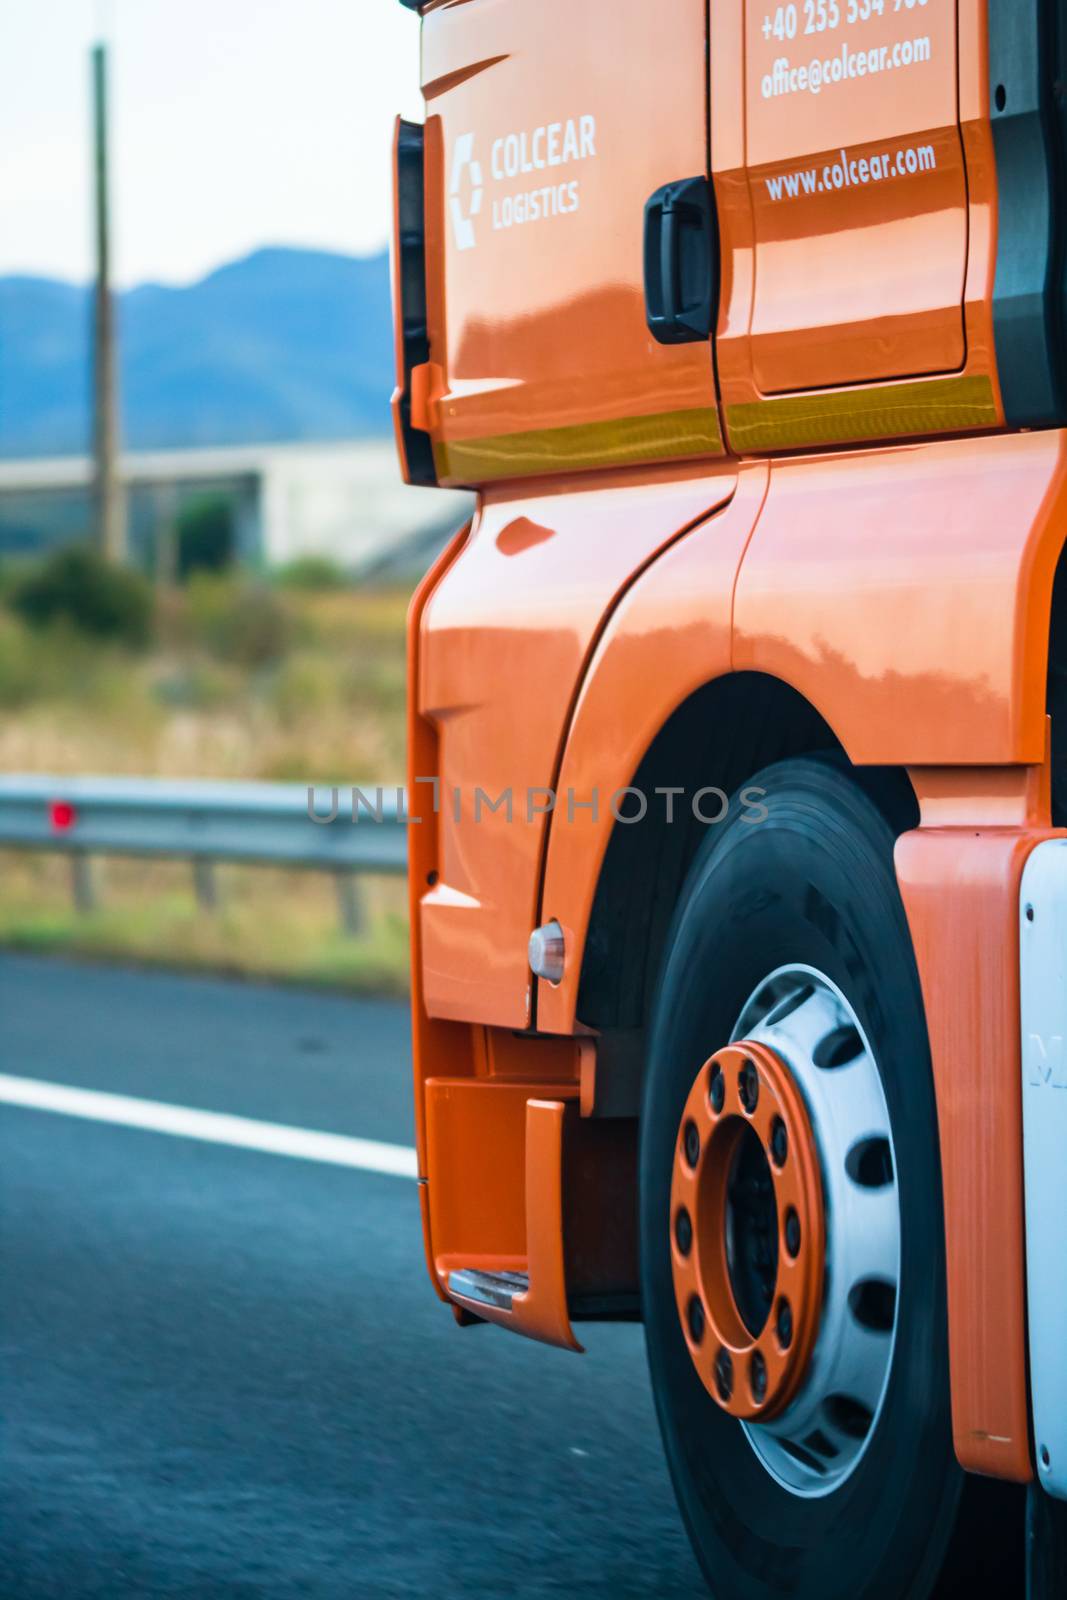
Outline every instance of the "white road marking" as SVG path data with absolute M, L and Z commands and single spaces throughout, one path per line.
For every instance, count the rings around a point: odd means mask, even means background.
M 379 1141 L 340 1135 L 17 1076 L 0 1074 L 0 1099 L 2 1103 L 219 1144 L 412 1179 L 417 1177 L 417 1161 L 415 1149 Z

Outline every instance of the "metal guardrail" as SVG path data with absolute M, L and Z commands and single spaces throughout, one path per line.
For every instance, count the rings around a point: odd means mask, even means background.
M 207 909 L 218 903 L 212 865 L 222 862 L 283 866 L 329 872 L 336 876 L 342 919 L 348 931 L 359 931 L 362 920 L 355 875 L 397 875 L 406 871 L 406 832 L 403 790 L 396 787 L 334 790 L 327 786 L 287 784 L 14 774 L 0 777 L 0 847 L 62 853 L 71 858 L 75 904 L 88 911 L 96 904 L 97 890 L 92 871 L 93 856 L 106 855 L 192 860 L 197 901 Z M 353 794 L 366 797 L 354 804 Z

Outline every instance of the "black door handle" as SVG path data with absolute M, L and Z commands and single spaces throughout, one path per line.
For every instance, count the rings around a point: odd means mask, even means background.
M 644 209 L 644 269 L 646 320 L 653 337 L 665 344 L 700 341 L 711 336 L 718 295 L 718 260 L 712 192 L 708 180 L 703 176 L 664 185 L 649 198 Z

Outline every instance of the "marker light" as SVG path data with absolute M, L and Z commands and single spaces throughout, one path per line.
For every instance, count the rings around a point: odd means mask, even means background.
M 553 920 L 531 932 L 528 947 L 528 957 L 531 970 L 538 977 L 555 984 L 560 982 L 564 974 L 565 952 L 564 935 L 559 923 Z
M 53 832 L 66 832 L 73 828 L 77 821 L 77 812 L 75 807 L 71 802 L 63 800 L 53 800 L 48 804 L 50 826 Z

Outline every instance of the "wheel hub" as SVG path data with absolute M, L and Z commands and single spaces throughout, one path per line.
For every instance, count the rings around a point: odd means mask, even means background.
M 671 1251 L 674 1288 L 688 1348 L 702 1381 L 718 1406 L 737 1418 L 757 1458 L 782 1487 L 799 1496 L 820 1496 L 835 1490 L 853 1471 L 877 1429 L 892 1369 L 901 1260 L 901 1219 L 895 1150 L 882 1075 L 857 1014 L 833 980 L 809 965 L 779 966 L 757 985 L 740 1012 L 728 1046 L 705 1062 L 689 1094 L 676 1142 L 671 1195 Z
M 702 1067 L 691 1090 L 680 1123 L 671 1188 L 672 1265 L 675 1294 L 688 1349 L 706 1390 L 723 1410 L 741 1420 L 771 1419 L 788 1406 L 803 1382 L 818 1334 L 823 1288 L 826 1232 L 818 1152 L 803 1096 L 783 1058 L 766 1043 L 743 1039 L 716 1052 Z

